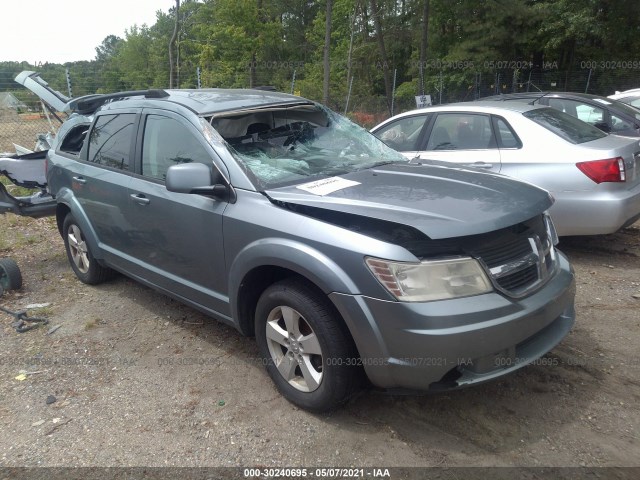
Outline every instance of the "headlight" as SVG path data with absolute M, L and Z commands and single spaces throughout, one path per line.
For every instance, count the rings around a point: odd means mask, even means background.
M 416 263 L 395 262 L 368 257 L 366 261 L 367 266 L 385 288 L 400 301 L 420 302 L 449 299 L 476 295 L 491 292 L 493 288 L 483 269 L 476 260 L 468 257 L 461 257 L 450 259 L 427 261 Z

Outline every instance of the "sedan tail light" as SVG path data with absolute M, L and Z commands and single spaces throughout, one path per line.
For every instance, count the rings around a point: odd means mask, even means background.
M 626 182 L 626 177 L 624 161 L 622 157 L 618 157 L 608 159 L 582 162 L 576 164 L 577 168 L 579 169 L 594 182 L 598 184 L 605 182 Z

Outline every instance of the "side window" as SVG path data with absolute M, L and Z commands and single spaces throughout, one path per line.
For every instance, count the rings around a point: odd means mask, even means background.
M 88 150 L 88 160 L 94 163 L 114 168 L 125 170 L 129 169 L 130 161 L 130 152 L 131 142 L 134 135 L 135 114 L 121 114 L 117 115 L 105 115 L 98 117 L 95 125 L 91 132 Z
M 142 175 L 164 181 L 167 171 L 170 166 L 182 163 L 197 162 L 212 165 L 210 155 L 195 137 L 186 127 L 176 120 L 171 118 L 157 115 L 147 115 L 145 124 L 142 154 Z
M 473 149 L 485 149 L 496 148 L 496 146 L 490 122 L 489 116 L 480 114 L 462 113 L 447 113 L 443 114 L 439 114 L 435 122 L 427 145 L 426 150 L 450 150 Z
M 550 98 L 548 103 L 551 107 L 569 114 L 589 124 L 594 125 L 597 123 L 601 123 L 605 121 L 604 109 L 581 102 L 577 101 L 564 99 Z
M 512 128 L 505 120 L 501 118 L 495 117 L 495 123 L 496 131 L 498 139 L 498 144 L 500 148 L 521 148 L 522 144 Z
M 387 125 L 381 129 L 375 132 L 375 136 L 380 139 L 388 145 L 398 151 L 414 151 L 417 149 L 416 145 L 422 129 L 428 118 L 427 115 L 416 115 L 418 116 L 405 117 L 398 120 Z
M 624 131 L 628 130 L 632 130 L 636 127 L 632 123 L 612 113 L 611 118 L 612 127 L 611 131 L 615 133 L 616 132 Z
M 59 147 L 60 151 L 74 155 L 78 155 L 82 148 L 86 134 L 90 127 L 91 126 L 87 124 L 83 124 L 72 128 L 66 135 L 62 141 Z

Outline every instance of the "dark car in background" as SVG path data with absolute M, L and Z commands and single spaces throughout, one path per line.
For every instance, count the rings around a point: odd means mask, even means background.
M 506 94 L 482 98 L 482 100 L 511 101 L 521 101 L 533 104 L 546 105 L 569 114 L 606 132 L 625 136 L 640 137 L 640 110 L 614 99 L 590 94 L 573 92 L 532 92 L 530 93 L 522 93 Z
M 640 109 L 640 88 L 633 89 L 622 91 L 616 91 L 616 93 L 608 96 L 607 98 L 615 100 L 629 105 L 636 108 Z

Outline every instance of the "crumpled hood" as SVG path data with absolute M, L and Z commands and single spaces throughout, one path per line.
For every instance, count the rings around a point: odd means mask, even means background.
M 500 175 L 475 171 L 435 162 L 429 165 L 393 164 L 343 175 L 322 181 L 277 188 L 264 192 L 273 200 L 290 205 L 299 205 L 349 214 L 407 225 L 420 231 L 432 239 L 440 239 L 485 233 L 507 227 L 529 219 L 547 210 L 553 202 L 548 192 L 535 186 Z

